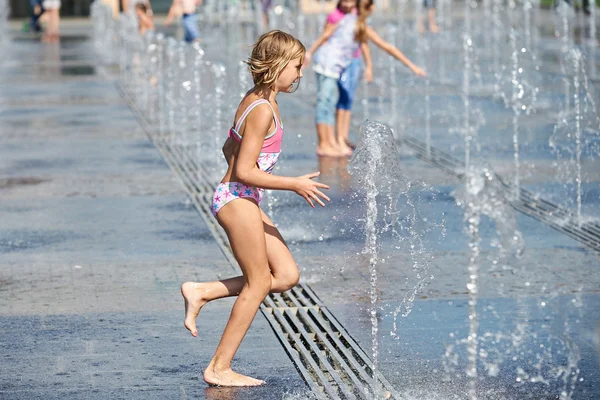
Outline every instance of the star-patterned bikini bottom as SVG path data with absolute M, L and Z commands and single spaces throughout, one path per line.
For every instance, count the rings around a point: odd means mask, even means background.
M 220 183 L 215 190 L 211 207 L 213 215 L 216 217 L 219 211 L 227 204 L 234 200 L 241 198 L 252 198 L 260 205 L 263 195 L 264 189 L 248 186 L 238 182 L 227 182 L 223 183 Z

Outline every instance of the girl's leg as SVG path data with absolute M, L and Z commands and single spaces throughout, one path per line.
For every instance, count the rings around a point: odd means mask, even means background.
M 60 9 L 55 9 L 53 17 L 54 17 L 53 28 L 53 37 L 55 42 L 59 41 L 59 36 L 60 16 Z
M 436 10 L 434 7 L 430 7 L 428 11 L 428 16 L 429 30 L 433 33 L 439 33 L 439 27 L 436 22 Z
M 348 145 L 349 141 L 349 132 L 351 120 L 351 110 L 349 110 L 338 108 L 336 112 L 336 117 L 337 139 L 338 145 L 342 148 L 345 153 L 352 154 L 352 148 Z
M 317 73 L 317 95 L 316 114 L 315 118 L 318 141 L 316 152 L 318 156 L 332 156 L 336 157 L 342 155 L 337 148 L 334 129 L 335 119 L 335 106 L 337 94 L 337 80 Z
M 351 120 L 351 111 L 355 95 L 361 75 L 361 61 L 357 57 L 344 72 L 338 83 L 338 87 L 340 92 L 340 96 L 338 101 L 336 115 L 337 141 L 338 145 L 345 154 L 352 155 L 352 148 L 348 145 L 349 132 Z
M 55 10 L 49 9 L 47 10 L 46 11 L 46 15 L 47 25 L 41 38 L 43 42 L 50 42 L 50 40 L 52 36 L 52 27 L 53 11 Z
M 227 324 L 215 353 L 207 368 L 204 372 L 204 379 L 207 383 L 222 386 L 253 386 L 262 385 L 264 381 L 245 376 L 232 371 L 231 362 L 239 346 L 251 324 L 260 305 L 271 289 L 271 276 L 269 270 L 262 216 L 256 202 L 243 198 L 234 201 L 222 208 L 217 217 L 219 223 L 224 229 L 227 235 L 233 252 L 246 280 L 234 304 Z
M 299 271 L 283 238 L 268 216 L 261 209 L 261 214 L 265 236 L 267 256 L 271 277 L 271 293 L 281 293 L 297 285 L 299 278 Z M 239 295 L 245 284 L 246 280 L 244 276 L 239 276 L 233 278 L 211 282 L 187 282 L 182 285 L 181 290 L 186 306 L 186 315 L 184 325 L 191 332 L 193 336 L 197 336 L 196 319 L 203 305 L 210 301 L 221 298 Z
M 336 143 L 334 129 L 334 124 L 317 123 L 316 127 L 317 131 L 318 141 L 316 152 L 318 156 L 327 156 L 336 157 L 341 155 L 337 148 Z

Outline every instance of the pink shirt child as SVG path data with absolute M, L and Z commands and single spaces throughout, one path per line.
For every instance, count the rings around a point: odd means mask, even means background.
M 332 24 L 337 24 L 344 16 L 345 14 L 339 9 L 337 8 L 327 16 L 327 23 Z M 354 54 L 354 58 L 360 58 L 361 54 L 361 51 L 359 47 L 355 52 Z M 356 9 L 355 9 L 351 12 L 356 13 Z

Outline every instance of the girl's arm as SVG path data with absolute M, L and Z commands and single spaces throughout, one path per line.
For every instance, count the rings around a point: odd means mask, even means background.
M 233 171 L 238 181 L 243 184 L 266 189 L 294 191 L 302 197 L 314 208 L 313 200 L 322 206 L 325 205 L 319 197 L 329 201 L 328 197 L 321 192 L 318 188 L 329 189 L 327 185 L 312 181 L 319 173 L 310 174 L 299 177 L 288 177 L 272 175 L 259 169 L 256 163 L 263 145 L 265 138 L 273 120 L 273 111 L 265 104 L 261 104 L 251 111 L 246 118 L 243 139 L 237 156 L 234 162 Z
M 361 49 L 361 53 L 362 52 L 365 64 L 365 68 L 364 77 L 367 82 L 368 83 L 372 82 L 373 78 L 372 71 L 372 61 L 371 56 L 370 49 L 368 45 L 368 42 L 364 42 L 360 45 Z
M 321 35 L 312 45 L 306 52 L 304 60 L 304 64 L 305 66 L 309 64 L 312 58 L 312 56 L 318 49 L 322 45 L 329 39 L 334 32 L 338 25 L 338 23 L 334 24 L 327 22 L 323 32 Z
M 140 21 L 146 29 L 151 29 L 151 30 L 155 29 L 154 24 L 152 19 L 145 14 L 142 13 L 139 15 Z
M 376 45 L 401 62 L 405 65 L 414 73 L 419 76 L 425 76 L 426 74 L 423 70 L 412 63 L 401 51 L 384 40 L 380 37 L 374 29 L 369 26 L 368 25 L 367 30 L 368 39 L 372 41 Z
M 164 22 L 165 27 L 166 26 L 170 25 L 175 17 L 179 13 L 180 3 L 179 5 L 180 0 L 173 0 L 173 1 L 169 9 L 168 14 Z

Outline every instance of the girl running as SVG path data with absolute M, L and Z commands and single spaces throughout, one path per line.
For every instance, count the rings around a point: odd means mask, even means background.
M 335 114 L 335 123 L 337 140 L 334 136 L 333 121 L 333 103 L 332 99 L 335 95 L 332 91 L 333 83 L 319 75 L 323 67 L 318 65 L 316 60 L 313 68 L 317 73 L 318 83 L 317 106 L 317 129 L 319 136 L 319 144 L 325 142 L 325 148 L 330 148 L 329 143 L 334 143 L 333 151 L 327 155 L 317 149 L 317 154 L 336 156 L 351 155 L 350 143 L 348 139 L 353 101 L 361 73 L 360 53 L 364 53 L 365 69 L 364 75 L 367 82 L 372 82 L 372 65 L 368 43 L 370 41 L 403 63 L 415 74 L 422 77 L 426 75 L 422 69 L 416 66 L 398 49 L 382 39 L 373 28 L 367 25 L 366 21 L 375 8 L 373 0 L 354 0 L 354 8 L 350 12 L 357 10 L 354 35 L 353 40 L 361 46 L 355 51 L 353 59 L 340 73 L 336 84 L 339 91 Z M 316 51 L 323 43 L 330 43 L 330 38 L 334 37 L 343 19 L 337 23 L 329 24 L 330 19 L 322 35 L 307 52 L 307 59 L 310 60 L 312 52 Z M 318 126 L 322 115 L 327 115 L 326 128 Z M 319 52 L 324 59 L 330 57 L 324 45 Z M 342 7 L 347 0 L 341 0 L 338 5 Z M 323 134 L 324 140 L 320 140 Z M 328 75 L 334 77 L 333 73 Z M 350 6 L 349 2 L 346 7 Z
M 261 303 L 268 294 L 283 292 L 295 286 L 299 280 L 299 271 L 281 235 L 271 220 L 259 207 L 265 189 L 294 191 L 303 198 L 314 208 L 316 203 L 322 206 L 329 199 L 320 189 L 329 189 L 327 185 L 312 181 L 318 176 L 318 172 L 298 177 L 273 176 L 272 171 L 280 155 L 283 130 L 276 97 L 279 92 L 294 92 L 302 75 L 301 69 L 306 49 L 299 41 L 289 34 L 275 30 L 262 35 L 253 47 L 252 52 L 247 62 L 255 85 L 241 102 L 236 113 L 233 125 L 222 150 L 228 163 L 228 170 L 215 191 L 212 206 L 213 214 L 228 236 L 231 248 L 244 275 L 224 280 L 204 283 L 187 282 L 182 285 L 181 291 L 185 301 L 185 326 L 193 336 L 197 336 L 196 319 L 202 307 L 209 301 L 230 296 L 238 296 L 216 352 L 204 373 L 204 380 L 211 385 L 228 386 L 261 386 L 264 381 L 236 373 L 231 368 L 231 362 Z
M 361 43 L 356 38 L 358 23 L 357 0 L 340 0 L 335 11 L 328 16 L 326 25 L 322 34 L 313 44 L 307 52 L 306 57 L 306 64 L 310 63 L 313 53 L 314 61 L 313 69 L 316 73 L 317 79 L 317 100 L 315 121 L 317 130 L 318 142 L 316 151 L 318 156 L 342 156 L 352 154 L 351 150 L 345 143 L 341 143 L 336 140 L 334 128 L 335 124 L 335 116 L 336 102 L 340 96 L 340 89 L 338 83 L 343 73 L 353 62 L 356 57 L 360 57 L 361 49 L 370 63 L 369 53 L 365 42 Z

